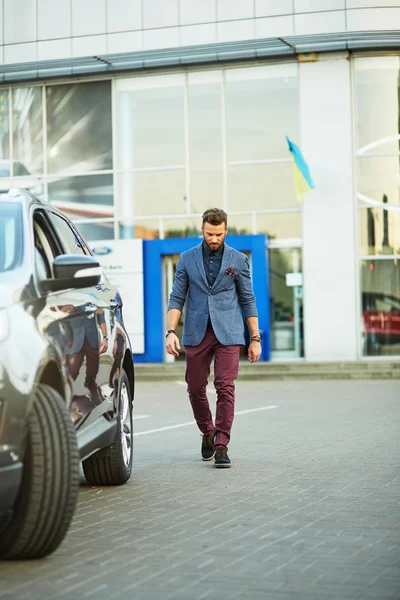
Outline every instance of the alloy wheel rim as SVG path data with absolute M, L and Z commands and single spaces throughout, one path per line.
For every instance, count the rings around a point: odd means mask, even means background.
M 126 384 L 123 382 L 121 387 L 120 396 L 120 406 L 119 417 L 120 421 L 121 443 L 123 458 L 126 467 L 128 468 L 131 462 L 132 452 L 132 437 L 130 413 L 129 407 L 130 399 Z

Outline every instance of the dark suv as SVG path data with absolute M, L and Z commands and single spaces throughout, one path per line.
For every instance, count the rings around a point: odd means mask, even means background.
M 76 503 L 79 484 L 79 461 L 89 485 L 121 485 L 130 478 L 132 467 L 132 408 L 134 393 L 134 370 L 132 352 L 122 317 L 122 303 L 118 292 L 105 277 L 98 262 L 73 224 L 60 212 L 23 190 L 13 189 L 0 197 L 0 559 L 37 558 L 50 554 L 60 545 L 69 527 Z

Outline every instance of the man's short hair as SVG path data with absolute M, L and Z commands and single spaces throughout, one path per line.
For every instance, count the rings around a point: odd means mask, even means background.
M 215 208 L 206 210 L 203 214 L 202 219 L 203 226 L 206 222 L 212 225 L 219 225 L 224 223 L 227 228 L 227 216 L 226 212 L 221 209 Z

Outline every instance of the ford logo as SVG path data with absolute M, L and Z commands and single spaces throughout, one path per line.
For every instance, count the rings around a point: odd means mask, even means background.
M 106 255 L 112 252 L 112 249 L 109 247 L 104 246 L 100 246 L 98 247 L 92 248 L 92 251 L 94 255 Z

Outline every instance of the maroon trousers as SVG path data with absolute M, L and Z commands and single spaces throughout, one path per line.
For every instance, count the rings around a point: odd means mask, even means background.
M 88 390 L 96 389 L 97 385 L 96 380 L 99 368 L 99 348 L 93 348 L 85 337 L 84 343 L 80 351 L 74 354 L 70 355 L 68 364 L 70 375 L 74 381 L 77 379 L 85 357 L 86 357 L 86 375 L 84 385 Z
M 185 346 L 186 360 L 186 379 L 188 392 L 195 419 L 200 430 L 204 434 L 210 434 L 216 429 L 215 447 L 222 446 L 228 446 L 230 439 L 230 434 L 234 416 L 235 386 L 234 381 L 238 375 L 240 349 L 239 345 L 225 346 L 220 344 L 215 335 L 213 329 L 209 327 L 201 343 L 197 346 Z M 206 391 L 211 363 L 214 356 L 214 384 L 217 394 L 215 429 L 213 422 Z

